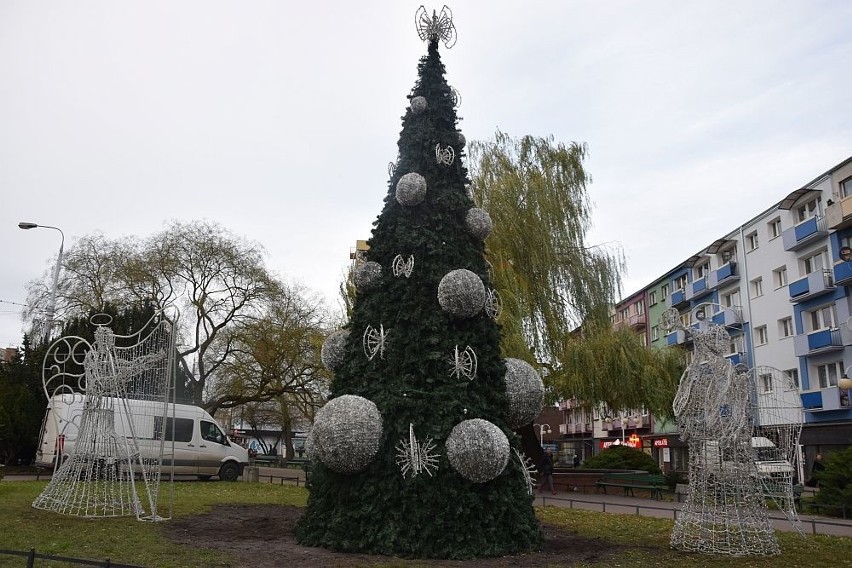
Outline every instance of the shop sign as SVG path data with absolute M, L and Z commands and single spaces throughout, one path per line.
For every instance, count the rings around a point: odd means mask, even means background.
M 655 439 L 653 442 L 654 447 L 668 447 L 668 440 L 667 438 L 663 438 L 661 439 Z

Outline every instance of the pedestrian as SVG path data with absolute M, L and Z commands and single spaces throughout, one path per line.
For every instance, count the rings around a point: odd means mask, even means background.
M 575 453 L 573 459 L 573 466 L 574 468 L 578 468 L 580 465 L 580 459 L 579 455 Z
M 553 480 L 553 455 L 551 449 L 546 449 L 540 466 L 541 484 L 538 491 L 542 492 L 547 486 L 553 495 L 557 493 L 554 487 Z
M 819 487 L 819 474 L 825 470 L 825 467 L 823 463 L 823 457 L 821 453 L 817 453 L 812 467 L 811 476 L 807 483 L 808 487 Z

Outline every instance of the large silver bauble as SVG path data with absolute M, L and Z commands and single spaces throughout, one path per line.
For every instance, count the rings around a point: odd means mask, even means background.
M 411 99 L 410 106 L 413 113 L 419 114 L 425 111 L 427 107 L 427 101 L 425 97 L 421 96 L 416 96 Z
M 427 187 L 425 178 L 421 175 L 412 171 L 402 176 L 397 183 L 395 194 L 396 199 L 401 205 L 409 207 L 419 205 L 425 198 Z
M 502 473 L 508 462 L 510 455 L 510 447 L 508 439 L 499 427 L 485 419 L 470 419 L 462 422 L 454 427 L 445 443 L 447 453 L 447 457 L 452 468 L 467 480 L 476 483 L 482 483 L 492 480 Z
M 368 399 L 354 395 L 343 395 L 333 399 L 317 412 L 313 428 L 310 434 L 311 446 L 311 453 L 329 468 L 339 473 L 352 474 L 364 470 L 375 456 L 380 446 L 383 430 L 382 417 L 376 405 Z
M 349 331 L 345 330 L 338 330 L 329 335 L 324 342 L 321 351 L 321 359 L 324 366 L 330 371 L 335 372 L 341 367 L 344 361 L 346 342 L 349 336 Z
M 511 428 L 519 428 L 532 422 L 540 413 L 543 407 L 544 397 L 544 387 L 542 379 L 533 367 L 523 360 L 508 357 L 505 361 L 507 371 L 504 378 L 509 405 L 508 421 Z
M 471 317 L 481 312 L 486 300 L 486 292 L 482 280 L 474 273 L 465 269 L 456 269 L 446 274 L 439 283 L 437 294 L 439 303 L 443 310 L 458 318 L 466 318 Z
M 493 228 L 493 223 L 488 213 L 484 210 L 480 208 L 474 207 L 469 210 L 465 219 L 467 231 L 474 236 L 481 240 L 486 239 L 490 234 Z
M 373 289 L 378 283 L 380 279 L 382 271 L 382 267 L 378 262 L 370 261 L 362 264 L 355 269 L 353 280 L 357 291 L 362 293 Z

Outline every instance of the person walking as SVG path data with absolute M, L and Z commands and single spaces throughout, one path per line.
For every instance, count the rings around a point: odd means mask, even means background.
M 543 492 L 546 486 L 550 490 L 553 495 L 557 495 L 553 482 L 553 457 L 552 450 L 546 449 L 540 466 L 541 480 L 541 484 L 539 488 L 539 492 Z

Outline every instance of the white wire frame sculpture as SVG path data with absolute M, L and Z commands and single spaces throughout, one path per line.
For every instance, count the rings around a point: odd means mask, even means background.
M 173 465 L 174 442 L 167 443 L 174 419 L 175 330 L 178 316 L 175 309 L 173 317 L 159 312 L 137 332 L 129 335 L 116 335 L 109 326 L 112 318 L 101 314 L 90 320 L 96 326 L 94 345 L 82 337 L 68 336 L 58 339 L 48 349 L 43 366 L 43 384 L 48 403 L 45 432 L 50 428 L 57 435 L 53 450 L 54 473 L 51 480 L 33 503 L 34 508 L 80 517 L 113 517 L 134 515 L 138 520 L 159 521 L 172 518 L 173 486 L 164 494 L 160 491 L 164 473 L 170 483 L 173 479 L 172 469 L 163 467 Z
M 689 446 L 689 487 L 685 501 L 675 522 L 670 541 L 671 547 L 684 551 L 739 556 L 780 554 L 780 549 L 768 512 L 752 446 L 755 410 L 749 373 L 745 368 L 736 369 L 724 355 L 731 338 L 724 327 L 700 317 L 697 325 L 685 326 L 675 309 L 665 312 L 660 321 L 667 332 L 679 330 L 691 335 L 695 348 L 692 359 L 681 379 L 673 404 L 674 414 L 683 439 Z

